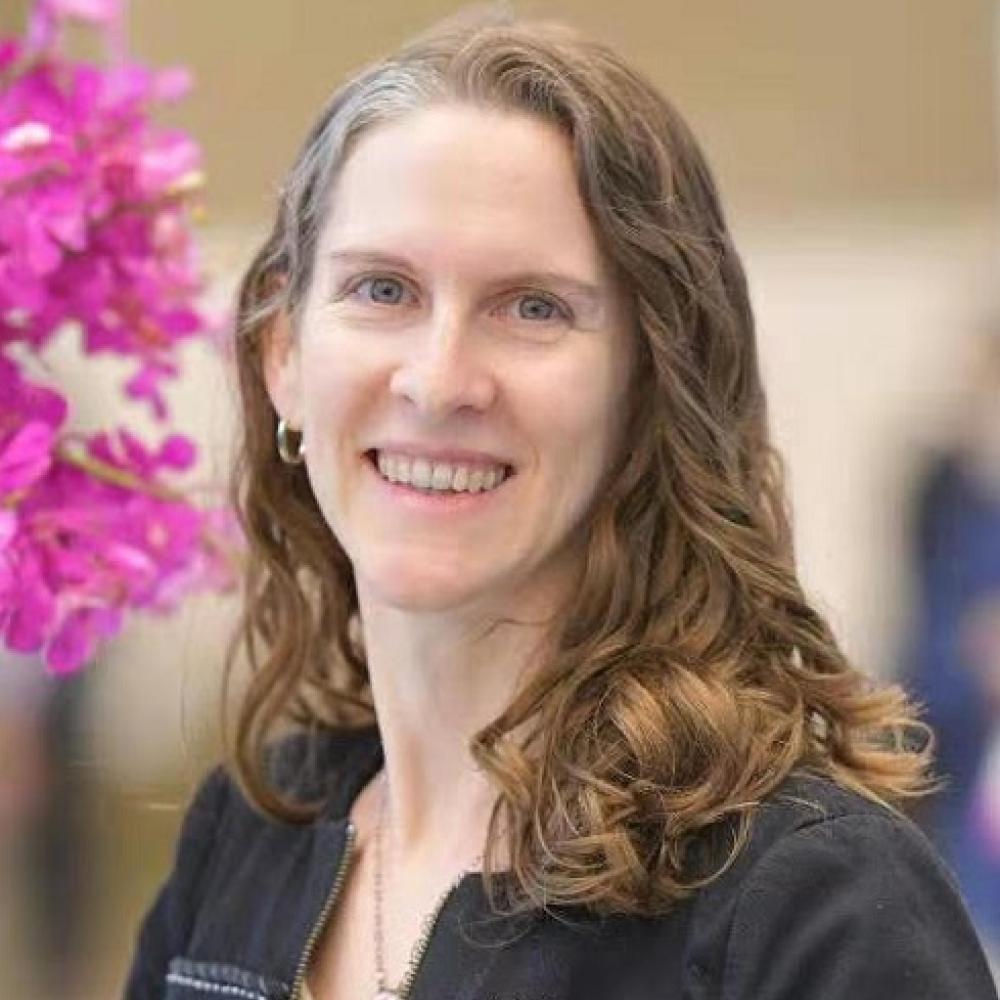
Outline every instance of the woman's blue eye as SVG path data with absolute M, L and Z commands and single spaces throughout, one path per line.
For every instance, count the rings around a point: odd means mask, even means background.
M 376 304 L 387 305 L 395 305 L 400 303 L 405 293 L 405 287 L 399 280 L 389 277 L 369 277 L 358 282 L 351 290 L 354 294 L 367 288 L 367 293 L 363 297 Z
M 544 321 L 556 318 L 567 318 L 567 312 L 552 300 L 538 295 L 524 295 L 518 301 L 518 318 L 531 321 Z

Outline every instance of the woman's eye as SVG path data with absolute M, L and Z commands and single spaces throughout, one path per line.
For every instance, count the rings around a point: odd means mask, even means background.
M 347 290 L 350 295 L 360 295 L 363 300 L 379 305 L 398 305 L 407 293 L 406 287 L 400 280 L 386 276 L 370 276 L 355 283 Z
M 542 322 L 555 319 L 566 320 L 571 318 L 569 310 L 550 298 L 536 294 L 525 294 L 516 299 L 516 314 L 518 319 L 534 322 Z

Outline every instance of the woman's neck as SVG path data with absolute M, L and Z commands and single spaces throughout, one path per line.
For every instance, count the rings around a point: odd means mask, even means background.
M 467 749 L 472 736 L 502 713 L 537 662 L 548 631 L 542 617 L 523 607 L 516 613 L 416 614 L 367 600 L 359 586 L 365 648 L 382 745 L 387 783 L 386 818 L 395 854 L 416 864 L 434 865 L 450 858 L 462 864 L 471 844 L 483 845 L 496 791 Z

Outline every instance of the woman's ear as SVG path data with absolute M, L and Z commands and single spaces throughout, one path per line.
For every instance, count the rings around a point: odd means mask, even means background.
M 302 425 L 300 378 L 300 360 L 298 346 L 290 320 L 286 311 L 282 308 L 263 332 L 262 345 L 262 365 L 265 384 L 273 406 L 278 416 L 286 421 L 291 429 L 300 430 Z

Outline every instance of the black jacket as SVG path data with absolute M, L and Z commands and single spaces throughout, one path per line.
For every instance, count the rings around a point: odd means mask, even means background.
M 440 913 L 412 985 L 409 1000 L 936 1000 L 998 1000 L 990 973 L 950 874 L 913 824 L 820 778 L 793 779 L 758 811 L 749 841 L 729 871 L 663 918 L 599 917 L 570 909 L 499 922 L 490 915 L 480 875 L 470 874 L 453 890 Z M 329 804 L 320 820 L 300 827 L 274 823 L 255 813 L 220 768 L 203 783 L 184 821 L 173 871 L 143 922 L 125 992 L 126 1000 L 294 1000 L 326 905 L 334 905 L 349 835 L 347 814 L 354 797 L 382 763 L 378 731 L 373 727 L 353 733 L 327 733 L 320 741 L 290 740 L 275 759 L 275 778 L 304 795 L 325 794 Z

